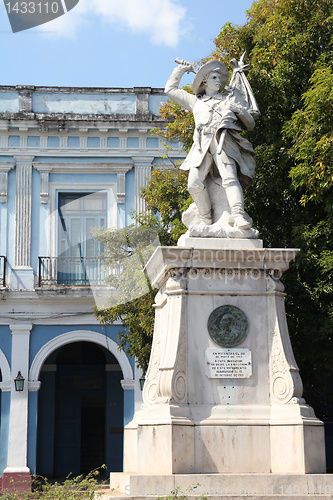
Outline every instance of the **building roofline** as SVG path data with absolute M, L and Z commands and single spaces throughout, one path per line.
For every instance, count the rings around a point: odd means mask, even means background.
M 79 93 L 86 94 L 84 93 L 117 94 L 127 93 L 136 94 L 164 94 L 164 88 L 140 87 L 134 87 L 130 88 L 124 87 L 85 87 L 51 86 L 42 86 L 20 85 L 0 85 L 0 91 L 20 91 L 43 92 L 75 93 Z

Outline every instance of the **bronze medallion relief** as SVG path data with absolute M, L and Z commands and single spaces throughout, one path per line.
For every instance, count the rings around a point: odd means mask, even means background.
M 207 325 L 209 334 L 213 341 L 219 345 L 228 348 L 235 347 L 242 343 L 245 339 L 247 337 L 249 324 L 246 314 L 240 308 L 230 305 L 225 305 L 217 308 L 210 314 Z

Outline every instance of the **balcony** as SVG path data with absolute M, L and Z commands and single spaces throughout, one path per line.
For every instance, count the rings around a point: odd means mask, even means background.
M 0 256 L 0 287 L 6 288 L 6 264 L 7 260 L 5 256 Z
M 39 257 L 38 287 L 46 287 L 62 285 L 73 286 L 100 286 L 105 285 L 105 281 L 106 271 L 104 267 L 102 259 L 94 257 Z

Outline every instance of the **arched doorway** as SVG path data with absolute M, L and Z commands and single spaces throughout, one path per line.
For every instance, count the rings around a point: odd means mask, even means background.
M 65 476 L 71 473 L 75 475 L 88 472 L 106 463 L 108 471 L 121 471 L 123 454 L 123 390 L 121 386 L 123 375 L 120 365 L 114 355 L 103 347 L 94 343 L 81 341 L 69 343 L 53 351 L 44 362 L 40 374 L 41 388 L 39 392 L 37 448 L 37 473 L 57 477 Z

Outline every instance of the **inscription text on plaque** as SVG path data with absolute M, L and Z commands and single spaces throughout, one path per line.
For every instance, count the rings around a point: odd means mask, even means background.
M 208 348 L 205 353 L 206 376 L 209 378 L 249 378 L 252 374 L 252 366 L 251 351 L 246 348 L 237 348 L 222 349 Z

